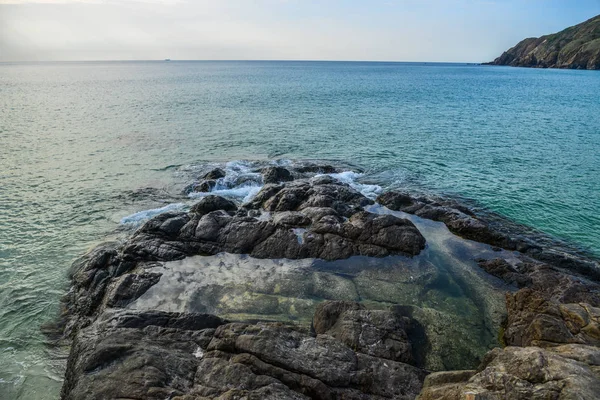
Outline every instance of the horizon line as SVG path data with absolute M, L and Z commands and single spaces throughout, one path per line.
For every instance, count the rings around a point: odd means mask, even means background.
M 487 62 L 452 61 L 410 61 L 388 60 L 339 60 L 317 59 L 173 59 L 165 58 L 163 59 L 106 59 L 84 60 L 10 60 L 0 61 L 0 64 L 17 63 L 87 63 L 110 62 L 319 62 L 372 63 L 396 63 L 419 64 L 427 63 L 436 64 L 458 64 L 481 65 Z

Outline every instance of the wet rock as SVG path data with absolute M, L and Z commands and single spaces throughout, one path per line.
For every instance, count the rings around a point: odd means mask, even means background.
M 292 175 L 288 169 L 281 167 L 271 166 L 273 167 L 267 167 L 262 170 L 263 182 L 266 184 L 270 183 L 275 184 L 283 182 L 291 181 L 294 179 Z
M 204 175 L 203 178 L 205 180 L 216 180 L 222 178 L 224 178 L 226 175 L 225 171 L 219 168 L 215 168 Z
M 444 222 L 450 231 L 462 237 L 472 240 L 512 250 L 517 249 L 517 243 L 508 236 L 491 228 L 487 222 L 477 217 L 467 208 L 460 205 L 452 201 L 438 201 L 423 197 L 414 197 L 407 193 L 394 191 L 390 191 L 382 194 L 377 199 L 378 203 L 396 211 L 401 211 L 416 215 L 420 217 L 442 222 Z
M 142 273 L 140 274 L 127 274 L 122 277 L 114 284 L 114 288 L 107 295 L 107 305 L 110 307 L 124 307 L 141 296 L 143 294 L 152 286 L 160 280 L 161 274 L 155 273 Z
M 488 273 L 501 279 L 507 283 L 515 286 L 519 288 L 527 287 L 532 285 L 532 279 L 524 273 L 520 273 L 516 268 L 509 264 L 506 260 L 500 259 L 494 259 L 492 260 L 479 260 L 478 265 Z
M 307 173 L 328 174 L 341 172 L 341 170 L 333 166 L 326 164 L 320 165 L 312 164 L 308 164 L 300 167 L 295 168 L 296 171 L 300 173 Z
M 210 195 L 202 198 L 199 202 L 192 206 L 190 212 L 194 214 L 203 215 L 207 214 L 214 211 L 222 210 L 228 212 L 233 212 L 237 210 L 237 207 L 235 203 L 220 196 Z
M 312 181 L 302 180 L 291 182 L 283 186 L 277 187 L 271 186 L 263 188 L 257 195 L 255 199 L 252 203 L 253 207 L 261 207 L 268 211 L 299 211 L 305 208 L 312 207 L 327 207 L 332 208 L 341 215 L 349 217 L 358 210 L 366 205 L 373 204 L 373 201 L 369 199 L 346 184 L 344 184 L 327 177 L 326 181 Z
M 450 374 L 450 383 L 447 373 L 440 373 L 429 376 L 418 399 L 423 400 L 435 399 L 442 400 L 456 400 L 468 398 L 479 399 L 579 399 L 589 400 L 597 399 L 600 392 L 600 377 L 595 370 L 596 365 L 594 361 L 599 349 L 592 350 L 588 348 L 578 349 L 579 345 L 561 349 L 562 353 L 536 347 L 508 347 L 491 351 L 475 374 L 471 371 Z M 579 361 L 581 354 L 586 354 L 585 361 Z
M 196 192 L 211 192 L 216 185 L 216 181 L 214 180 L 204 180 L 199 183 L 195 185 L 194 184 L 193 191 Z
M 600 285 L 588 279 L 570 274 L 550 265 L 529 260 L 513 266 L 505 260 L 499 259 L 479 260 L 479 266 L 491 274 L 503 280 L 520 288 L 528 287 L 540 293 L 546 298 L 551 299 L 559 303 L 571 303 L 584 302 L 596 306 L 600 306 Z
M 343 259 L 356 255 L 381 257 L 393 254 L 416 255 L 425 247 L 425 239 L 410 221 L 390 215 L 381 215 L 365 212 L 362 206 L 373 202 L 347 185 L 327 180 L 325 184 L 315 184 L 307 180 L 300 180 L 281 185 L 266 185 L 251 204 L 245 205 L 238 210 L 234 203 L 219 196 L 209 195 L 193 206 L 189 213 L 167 214 L 160 215 L 146 223 L 125 246 L 124 252 L 129 259 L 168 261 L 199 254 L 209 255 L 224 251 L 234 253 L 246 253 L 258 258 L 321 258 L 327 260 Z M 267 218 L 262 218 L 260 207 L 268 211 Z
M 353 349 L 329 335 L 311 336 L 303 330 L 281 324 L 267 323 L 249 324 L 229 323 L 213 316 L 201 314 L 139 313 L 121 311 L 106 314 L 92 326 L 81 331 L 73 344 L 62 394 L 63 399 L 110 398 L 184 399 L 201 398 L 214 399 L 218 398 L 329 399 L 341 398 L 356 399 L 413 399 L 420 390 L 426 372 L 407 364 L 362 353 L 360 349 Z M 382 320 L 375 318 L 371 322 L 383 322 L 384 326 L 375 325 L 374 329 L 384 329 L 390 336 L 394 331 L 386 319 Z

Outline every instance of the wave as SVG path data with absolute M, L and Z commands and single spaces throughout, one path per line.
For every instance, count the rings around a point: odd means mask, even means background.
M 296 165 L 293 161 L 284 159 L 265 162 L 238 160 L 228 162 L 224 164 L 206 164 L 195 166 L 191 165 L 182 167 L 180 170 L 191 171 L 195 174 L 208 172 L 208 170 L 219 167 L 224 170 L 225 176 L 216 180 L 215 185 L 209 192 L 194 192 L 188 193 L 189 202 L 169 204 L 163 207 L 140 211 L 125 217 L 120 220 L 121 225 L 128 225 L 137 226 L 157 215 L 173 211 L 182 211 L 200 199 L 209 195 L 218 195 L 242 204 L 250 202 L 264 186 L 262 175 L 259 171 L 266 166 L 277 166 L 286 167 L 293 170 Z M 367 197 L 374 200 L 383 189 L 380 185 L 360 183 L 360 179 L 365 175 L 355 171 L 348 170 L 336 173 L 317 174 L 313 177 L 328 176 L 347 184 Z
M 175 211 L 181 211 L 186 208 L 186 204 L 182 203 L 173 203 L 160 208 L 158 208 L 140 211 L 130 215 L 122 218 L 119 222 L 123 225 L 138 225 L 148 220 L 157 215 L 168 212 Z
M 364 184 L 359 182 L 358 179 L 365 175 L 364 174 L 352 171 L 344 171 L 339 173 L 321 174 L 315 175 L 315 177 L 324 176 L 329 176 L 343 183 L 347 184 L 365 196 L 373 200 L 381 193 L 383 189 L 381 186 L 373 184 Z

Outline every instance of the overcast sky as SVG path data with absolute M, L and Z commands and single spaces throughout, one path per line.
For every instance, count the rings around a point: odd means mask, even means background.
M 31 0 L 0 0 L 0 61 L 36 60 L 112 60 L 185 59 L 254 59 L 355 60 L 479 62 L 491 60 L 523 38 L 555 32 L 600 14 L 600 0 L 364 0 Z

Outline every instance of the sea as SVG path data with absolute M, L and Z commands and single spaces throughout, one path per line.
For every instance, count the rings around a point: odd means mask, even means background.
M 59 314 L 61 297 L 69 290 L 68 273 L 74 259 L 105 239 L 124 237 L 153 215 L 169 210 L 184 209 L 198 199 L 181 191 L 208 166 L 219 165 L 235 173 L 248 173 L 255 163 L 286 165 L 297 160 L 324 160 L 349 166 L 348 173 L 339 177 L 372 194 L 390 188 L 458 197 L 596 257 L 600 257 L 600 74 L 596 71 L 529 69 L 462 64 L 364 62 L 192 61 L 0 63 L 0 399 L 55 399 L 59 397 L 68 349 L 51 345 L 41 328 Z M 240 200 L 249 199 L 260 187 L 251 185 L 233 189 L 216 188 Z

